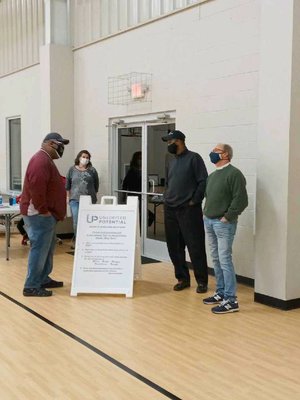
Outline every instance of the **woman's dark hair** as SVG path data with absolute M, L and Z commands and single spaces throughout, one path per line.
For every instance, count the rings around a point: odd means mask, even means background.
M 82 154 L 87 154 L 89 157 L 89 163 L 85 166 L 88 167 L 92 166 L 92 164 L 90 160 L 91 160 L 91 153 L 90 155 L 89 151 L 85 150 L 81 150 L 76 157 L 74 163 L 75 161 L 75 165 L 79 165 L 80 161 L 80 156 L 81 158 Z
M 139 169 L 140 168 L 140 164 L 138 162 L 139 158 L 140 160 L 142 156 L 142 152 L 140 151 L 138 151 L 134 153 L 131 160 L 130 164 L 130 168 L 135 168 Z

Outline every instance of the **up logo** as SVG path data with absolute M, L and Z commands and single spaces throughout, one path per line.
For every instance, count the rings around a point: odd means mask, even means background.
M 95 215 L 91 215 L 87 214 L 87 221 L 88 223 L 92 223 L 98 221 L 99 218 L 97 218 L 99 217 Z

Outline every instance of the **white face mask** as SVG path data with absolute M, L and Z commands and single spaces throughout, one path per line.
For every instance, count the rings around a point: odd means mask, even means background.
M 89 163 L 89 159 L 81 157 L 79 160 L 81 165 L 85 166 Z

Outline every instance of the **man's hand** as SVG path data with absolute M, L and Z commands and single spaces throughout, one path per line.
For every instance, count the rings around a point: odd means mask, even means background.
M 223 223 L 228 223 L 229 221 L 224 217 L 223 217 L 219 220 Z
M 48 212 L 43 214 L 38 214 L 43 217 L 48 217 L 52 215 L 49 211 Z

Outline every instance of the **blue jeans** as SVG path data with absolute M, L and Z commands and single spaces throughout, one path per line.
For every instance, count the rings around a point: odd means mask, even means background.
M 209 244 L 211 256 L 215 273 L 216 283 L 216 292 L 226 300 L 235 301 L 236 299 L 236 277 L 232 260 L 232 246 L 237 226 L 237 222 L 228 223 L 224 223 L 217 219 L 211 219 L 204 216 L 204 222 Z
M 53 257 L 56 241 L 55 226 L 56 228 L 56 219 L 52 216 L 46 216 L 35 215 L 33 216 L 23 216 L 27 233 L 30 241 L 30 250 L 28 260 L 28 270 L 24 288 L 35 288 L 39 289 L 42 285 L 47 283 L 52 280 L 49 276 L 53 268 Z
M 74 200 L 70 200 L 69 203 L 71 211 L 73 222 L 73 226 L 74 236 L 76 236 L 77 228 L 78 217 L 79 207 L 79 201 Z

